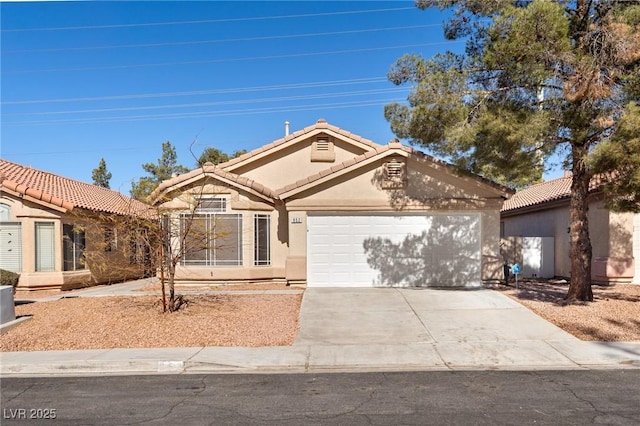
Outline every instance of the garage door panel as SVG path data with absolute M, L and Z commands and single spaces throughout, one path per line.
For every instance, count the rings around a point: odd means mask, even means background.
M 476 286 L 480 284 L 480 214 L 433 214 L 429 215 L 410 215 L 388 216 L 382 215 L 360 216 L 308 216 L 308 235 L 307 280 L 309 286 L 341 286 L 346 287 L 369 286 Z M 328 251 L 330 255 L 328 261 L 323 255 Z

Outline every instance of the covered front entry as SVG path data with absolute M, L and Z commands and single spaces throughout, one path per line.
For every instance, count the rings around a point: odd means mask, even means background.
M 307 217 L 307 287 L 367 287 L 390 286 L 415 287 L 473 287 L 481 285 L 481 222 L 479 213 L 439 214 L 311 215 Z

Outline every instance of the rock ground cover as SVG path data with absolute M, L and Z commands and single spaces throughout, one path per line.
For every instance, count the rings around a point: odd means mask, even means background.
M 13 351 L 66 350 L 80 349 L 168 347 L 237 346 L 284 346 L 292 344 L 297 334 L 301 294 L 196 294 L 196 288 L 178 289 L 188 300 L 187 307 L 175 313 L 163 313 L 160 296 L 80 297 L 16 305 L 16 316 L 31 316 L 31 319 L 5 332 L 0 338 L 0 351 Z M 568 285 L 562 282 L 548 281 L 524 281 L 517 289 L 512 286 L 499 285 L 490 287 L 504 293 L 554 324 L 583 340 L 600 341 L 640 341 L 640 285 L 593 286 L 595 302 L 569 305 L 565 304 L 563 299 Z M 283 285 L 268 285 L 216 286 L 205 290 L 244 290 L 291 289 Z M 38 295 L 29 295 L 36 300 Z

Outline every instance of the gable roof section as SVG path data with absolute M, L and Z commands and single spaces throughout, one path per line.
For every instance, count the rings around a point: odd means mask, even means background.
M 543 207 L 548 204 L 569 199 L 571 192 L 572 177 L 570 175 L 533 185 L 523 190 L 517 192 L 509 199 L 505 201 L 501 210 L 502 213 L 514 211 L 522 209 L 528 209 L 538 207 Z M 589 192 L 594 192 L 598 190 L 603 182 L 601 176 L 596 176 L 591 179 L 589 187 Z
M 124 195 L 116 191 L 60 176 L 55 174 L 25 166 L 2 159 L 0 159 L 0 185 L 3 190 L 28 199 L 59 211 L 70 211 L 74 208 L 81 208 L 93 211 L 126 215 L 147 211 L 149 207 L 145 204 Z
M 452 173 L 455 173 L 455 168 L 451 165 L 400 143 L 398 140 L 393 140 L 387 145 L 379 145 L 373 150 L 352 159 L 343 162 L 337 165 L 277 190 L 275 191 L 282 200 L 320 184 L 356 169 L 384 157 L 396 154 L 406 157 L 412 156 L 421 160 L 427 161 L 438 167 L 442 167 Z M 476 175 L 470 175 L 470 178 L 481 184 L 490 186 L 504 197 L 508 197 L 515 192 L 511 189 L 492 181 Z
M 321 133 L 325 133 L 369 151 L 382 147 L 379 144 L 330 124 L 323 119 L 319 119 L 314 125 L 305 128 L 247 153 L 217 166 L 229 172 L 263 157 L 274 153 L 298 142 Z
M 251 193 L 272 203 L 277 198 L 277 194 L 269 188 L 253 180 L 247 178 L 224 170 L 207 161 L 201 168 L 197 168 L 186 173 L 162 182 L 153 192 L 149 197 L 150 203 L 155 204 L 160 200 L 163 194 L 197 181 L 205 177 L 210 177 L 234 187 Z

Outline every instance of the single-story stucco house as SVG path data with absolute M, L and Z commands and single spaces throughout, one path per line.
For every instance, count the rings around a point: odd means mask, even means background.
M 150 203 L 167 212 L 175 226 L 186 228 L 190 217 L 197 229 L 219 230 L 217 240 L 209 246 L 186 251 L 176 270 L 176 279 L 183 282 L 218 281 L 230 282 L 271 281 L 311 287 L 446 286 L 475 287 L 487 280 L 500 280 L 503 274 L 499 231 L 501 206 L 512 190 L 477 176 L 459 174 L 449 165 L 393 140 L 389 144 L 381 145 L 320 120 L 313 125 L 285 136 L 280 139 L 217 166 L 210 163 L 162 183 L 150 197 Z M 180 243 L 186 248 L 198 244 L 187 236 Z
M 570 278 L 570 228 L 569 201 L 572 176 L 566 176 L 531 186 L 525 190 L 519 191 L 504 203 L 501 213 L 501 235 L 507 246 L 514 238 L 529 237 L 542 237 L 548 240 L 549 261 L 553 276 Z M 592 280 L 596 283 L 631 283 L 640 284 L 640 219 L 640 214 L 613 212 L 606 207 L 597 179 L 593 179 L 590 186 L 588 221 L 592 247 Z M 507 263 L 517 261 L 521 262 L 525 259 L 508 258 Z
M 139 239 L 141 230 L 122 230 L 115 218 L 151 213 L 150 207 L 115 191 L 0 159 L 0 269 L 16 272 L 20 274 L 18 289 L 69 289 L 142 277 L 151 272 L 148 263 L 150 251 Z

